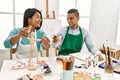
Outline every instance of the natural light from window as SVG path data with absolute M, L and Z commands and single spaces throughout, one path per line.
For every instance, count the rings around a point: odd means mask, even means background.
M 13 15 L 9 14 L 0 14 L 0 27 L 1 25 L 0 34 L 0 49 L 4 49 L 3 42 L 4 40 L 8 35 L 11 29 L 12 31 L 13 27 Z
M 13 0 L 2 0 L 0 3 L 0 12 L 13 12 Z
M 68 10 L 72 8 L 75 8 L 75 1 L 77 0 L 59 0 L 59 15 L 66 15 Z
M 77 0 L 77 4 L 76 8 L 79 10 L 80 16 L 90 16 L 91 3 L 91 0 Z
M 35 7 L 35 1 L 34 0 L 15 0 L 15 11 L 16 13 L 24 13 L 25 9 L 27 9 L 27 8 L 32 8 Z M 23 4 L 21 5 L 21 4 Z M 22 6 L 22 7 L 21 7 Z
M 16 22 L 16 27 L 22 27 L 23 25 L 23 15 L 17 15 L 15 16 Z

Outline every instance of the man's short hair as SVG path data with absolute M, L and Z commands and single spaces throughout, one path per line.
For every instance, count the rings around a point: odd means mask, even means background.
M 71 9 L 67 12 L 68 14 L 73 13 L 75 13 L 76 16 L 79 16 L 79 14 L 78 10 L 73 8 L 74 9 Z

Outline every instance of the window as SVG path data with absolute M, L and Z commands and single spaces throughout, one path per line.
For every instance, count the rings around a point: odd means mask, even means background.
M 120 45 L 120 12 L 119 10 L 119 15 L 118 24 L 117 37 L 116 41 L 116 45 Z
M 67 14 L 67 10 L 69 10 L 71 8 L 75 8 L 75 0 L 59 0 L 59 14 L 62 15 L 66 15 Z
M 1 25 L 0 34 L 0 49 L 3 49 L 4 48 L 3 43 L 4 40 L 8 35 L 11 29 L 13 29 L 13 15 L 11 14 L 0 14 L 0 27 Z
M 28 8 L 33 8 L 35 6 L 34 3 L 35 5 L 34 0 L 15 0 L 15 12 L 18 13 L 24 13 L 25 9 Z M 22 7 L 21 8 L 21 6 L 22 6 Z
M 13 12 L 13 0 L 2 0 L 0 3 L 0 12 Z
M 91 4 L 91 0 L 77 0 L 77 4 L 76 8 L 79 10 L 80 16 L 82 16 L 89 17 L 90 15 Z
M 16 26 L 16 27 L 20 27 L 23 26 L 23 14 L 17 14 L 16 16 L 15 14 Z
M 15 0 L 15 27 L 21 27 L 23 24 L 23 15 L 24 11 L 28 8 L 32 8 L 35 7 L 35 3 L 34 0 Z M 21 6 L 22 6 L 22 7 L 21 8 Z
M 91 0 L 59 0 L 59 4 L 60 2 L 59 7 L 59 19 L 63 20 L 62 21 L 62 26 L 63 26 L 67 25 L 66 14 L 67 16 L 67 11 L 72 8 L 74 8 L 78 9 L 78 10 L 80 14 L 80 18 L 79 22 L 80 26 L 85 28 L 85 29 L 89 30 L 89 26 L 90 14 L 91 4 Z
M 5 49 L 3 43 L 3 42 L 8 35 L 10 31 L 11 30 L 15 27 L 22 27 L 23 23 L 23 13 L 25 10 L 25 9 L 33 7 L 35 7 L 35 3 L 34 0 L 4 0 L 0 2 L 0 27 L 1 25 L 0 34 L 0 49 Z

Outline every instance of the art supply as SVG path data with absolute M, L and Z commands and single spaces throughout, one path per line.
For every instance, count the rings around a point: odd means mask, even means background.
M 106 50 L 104 44 L 103 45 L 103 52 L 105 55 L 106 58 Z
M 40 60 L 42 61 L 38 61 L 38 62 L 40 69 L 41 70 L 43 74 L 48 74 L 52 72 L 49 66 L 46 62 L 45 60 Z
M 62 59 L 63 69 L 66 70 L 72 70 L 73 68 L 74 62 L 74 58 L 73 57 L 69 57 L 67 60 L 67 57 L 65 57 Z
M 53 9 L 52 15 L 53 13 L 53 18 L 50 18 L 49 13 L 49 2 L 50 1 L 46 0 L 46 17 L 44 18 L 49 19 L 55 19 L 55 11 Z
M 84 71 L 76 71 L 78 72 L 74 72 L 74 79 L 72 80 L 94 80 L 90 74 Z M 97 79 L 96 78 L 96 80 L 97 80 Z
M 105 63 L 103 64 L 105 64 L 104 68 L 105 72 L 110 74 L 113 73 L 114 69 L 113 66 L 112 57 L 110 55 L 110 51 L 108 46 L 107 48 L 108 50 L 107 51 L 106 60 L 105 58 Z
M 120 74 L 120 65 L 118 64 L 118 60 L 112 60 L 113 65 L 114 69 L 114 72 Z M 99 67 L 104 69 L 105 65 L 105 62 L 104 62 L 100 64 L 99 63 Z
M 96 67 L 98 64 L 98 56 L 94 55 L 91 55 L 84 60 L 86 60 L 85 65 L 85 67 L 86 69 Z
M 59 57 L 56 58 L 56 62 L 61 63 L 62 61 L 62 57 L 57 56 Z
M 31 32 L 30 37 L 27 37 L 28 40 L 30 44 L 30 52 L 29 61 L 28 70 L 32 71 L 37 69 L 38 57 L 38 52 L 36 46 L 36 41 L 41 41 L 41 39 L 37 39 L 35 33 L 36 35 L 36 29 L 35 32 Z M 32 56 L 33 52 L 36 57 L 36 64 L 32 64 Z
M 73 55 L 70 55 L 73 57 L 81 61 L 85 62 L 87 61 L 80 58 Z
M 61 80 L 73 80 L 73 70 L 63 70 L 63 79 Z
M 41 67 L 41 71 L 45 74 L 48 74 L 52 72 L 48 64 L 45 64 L 40 66 Z
M 73 71 L 74 59 L 71 55 L 69 58 L 65 57 L 62 59 L 63 69 L 62 76 L 63 74 L 62 79 L 63 80 L 73 80 Z
M 111 61 L 110 58 L 111 60 L 110 56 L 110 52 L 109 47 L 107 47 L 108 49 L 108 60 L 109 66 L 111 63 Z
M 86 68 L 86 64 L 81 64 L 79 65 L 75 65 L 75 68 Z

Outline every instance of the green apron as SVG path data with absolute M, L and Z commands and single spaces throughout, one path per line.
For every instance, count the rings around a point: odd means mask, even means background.
M 69 28 L 68 26 L 67 31 L 68 32 L 66 32 L 64 40 L 59 51 L 58 55 L 68 55 L 72 53 L 80 52 L 82 47 L 83 41 L 83 37 L 81 28 L 78 26 L 80 31 L 80 33 L 81 34 L 77 35 L 68 34 Z

